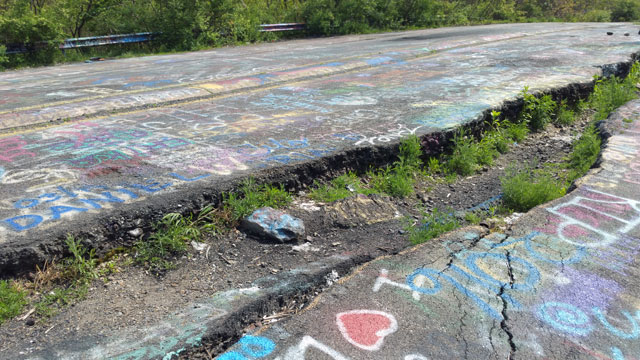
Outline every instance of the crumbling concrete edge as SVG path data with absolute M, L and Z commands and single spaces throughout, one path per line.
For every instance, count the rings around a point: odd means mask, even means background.
M 329 178 L 348 170 L 363 174 L 371 167 L 383 166 L 395 162 L 399 149 L 399 141 L 378 145 L 364 146 L 343 150 L 322 158 L 258 171 L 248 170 L 226 177 L 214 177 L 183 185 L 169 192 L 152 196 L 146 200 L 122 205 L 102 213 L 71 220 L 66 225 L 40 230 L 32 230 L 27 235 L 17 236 L 15 240 L 0 244 L 0 279 L 31 272 L 37 265 L 68 255 L 64 240 L 70 235 L 83 240 L 84 245 L 95 250 L 98 255 L 103 255 L 116 248 L 131 247 L 139 238 L 136 234 L 141 231 L 147 234 L 153 230 L 153 224 L 157 223 L 165 214 L 175 212 L 186 214 L 196 213 L 209 204 L 219 205 L 225 193 L 236 191 L 245 179 L 252 177 L 259 183 L 282 184 L 288 190 L 294 191 L 306 188 L 320 178 Z M 419 134 L 423 147 L 425 158 L 444 152 L 450 144 L 454 134 L 461 128 L 477 137 L 486 127 L 492 111 L 499 111 L 507 118 L 516 118 L 523 105 L 523 98 L 505 99 L 501 106 L 487 109 L 475 118 L 458 127 Z M 571 83 L 560 88 L 541 89 L 538 94 L 544 93 L 551 94 L 554 100 L 565 99 L 572 101 L 586 98 L 593 88 L 595 81 L 581 83 Z M 630 55 L 629 61 L 601 66 L 603 76 L 627 76 L 633 62 L 640 58 L 640 51 Z M 35 239 L 48 239 L 43 242 Z

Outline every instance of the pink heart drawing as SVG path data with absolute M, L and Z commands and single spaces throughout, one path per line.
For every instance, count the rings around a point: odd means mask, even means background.
M 370 310 L 351 310 L 353 311 L 343 312 L 336 315 L 336 321 L 339 329 L 345 339 L 350 343 L 361 349 L 371 351 L 377 351 L 382 347 L 385 337 L 397 331 L 397 322 L 394 316 L 385 312 Z

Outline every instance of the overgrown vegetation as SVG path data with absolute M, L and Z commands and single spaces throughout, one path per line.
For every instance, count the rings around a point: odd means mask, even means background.
M 580 110 L 590 106 L 595 112 L 591 125 L 587 127 L 581 136 L 572 144 L 572 150 L 565 163 L 560 166 L 553 164 L 547 164 L 539 169 L 534 169 L 530 166 L 520 170 L 511 168 L 501 180 L 505 205 L 516 211 L 526 211 L 541 204 L 563 196 L 572 182 L 581 177 L 591 168 L 596 161 L 601 149 L 601 139 L 595 127 L 594 122 L 607 118 L 610 113 L 620 106 L 637 97 L 636 90 L 636 85 L 640 79 L 640 63 L 634 62 L 627 77 L 623 79 L 614 76 L 607 78 L 597 78 L 594 89 L 587 102 L 579 102 L 576 107 Z M 525 98 L 525 106 L 522 117 L 525 121 L 529 119 L 529 124 L 543 129 L 554 106 L 549 102 L 550 98 L 543 100 L 547 94 L 536 99 L 524 89 L 523 94 Z M 574 111 L 568 109 L 565 104 L 561 103 L 556 121 L 557 125 L 567 125 L 572 123 L 576 115 Z M 530 121 L 537 116 L 542 113 L 545 120 Z
M 279 0 L 220 0 L 216 1 L 182 0 L 161 1 L 155 0 L 30 0 L 2 0 L 0 4 L 0 44 L 15 48 L 25 47 L 29 52 L 11 55 L 3 62 L 3 53 L 0 48 L 0 66 L 12 67 L 45 64 L 67 60 L 78 60 L 92 56 L 114 56 L 120 54 L 202 49 L 208 47 L 276 39 L 290 34 L 259 33 L 258 25 L 262 23 L 303 22 L 308 25 L 308 35 L 329 35 L 391 30 L 501 22 L 554 21 L 632 21 L 640 18 L 640 2 L 636 0 L 497 0 Z M 65 58 L 56 48 L 63 38 L 142 32 L 162 32 L 159 41 L 144 45 L 133 44 L 120 46 L 67 51 Z
M 640 79 L 639 64 L 635 63 L 626 79 L 611 78 L 597 79 L 595 89 L 587 101 L 578 101 L 572 111 L 561 102 L 555 122 L 559 126 L 571 124 L 577 115 L 588 106 L 596 110 L 593 122 L 573 144 L 572 152 L 562 164 L 546 164 L 538 168 L 530 164 L 522 169 L 510 167 L 501 179 L 503 193 L 502 204 L 492 207 L 487 211 L 467 212 L 457 216 L 453 212 L 435 209 L 430 213 L 423 211 L 423 220 L 417 225 L 407 226 L 410 241 L 415 244 L 429 240 L 461 226 L 462 221 L 472 224 L 480 223 L 483 219 L 507 211 L 524 211 L 564 195 L 571 183 L 586 173 L 596 161 L 601 148 L 601 139 L 593 123 L 635 96 L 636 84 Z M 348 173 L 322 185 L 317 183 L 310 195 L 313 199 L 330 202 L 355 194 L 384 193 L 402 198 L 413 192 L 416 179 L 425 176 L 439 176 L 441 181 L 455 181 L 456 174 L 465 175 L 472 174 L 480 165 L 489 165 L 499 154 L 507 152 L 511 143 L 522 141 L 526 136 L 533 121 L 546 125 L 553 118 L 550 109 L 557 107 L 544 95 L 536 99 L 528 98 L 519 122 L 502 121 L 500 112 L 493 112 L 480 141 L 461 130 L 454 136 L 450 153 L 429 159 L 425 170 L 422 160 L 422 150 L 419 138 L 413 135 L 400 142 L 398 161 L 384 168 L 370 171 L 362 178 L 353 173 Z M 196 215 L 185 216 L 174 213 L 165 216 L 148 239 L 135 242 L 135 262 L 143 264 L 156 273 L 174 267 L 169 258 L 185 253 L 190 241 L 198 241 L 206 234 L 216 234 L 233 225 L 256 209 L 264 206 L 283 207 L 291 203 L 291 195 L 281 186 L 259 185 L 249 178 L 236 193 L 225 194 L 222 208 L 206 207 Z M 25 305 L 31 302 L 40 317 L 52 316 L 60 308 L 72 304 L 85 297 L 90 283 L 115 271 L 112 262 L 99 262 L 93 250 L 87 250 L 80 240 L 68 236 L 65 242 L 70 256 L 57 263 L 50 263 L 38 270 L 32 281 L 23 286 L 14 282 L 0 281 L 0 323 L 20 314 Z M 546 119 L 531 121 L 540 114 Z M 526 87 L 522 96 L 530 96 Z M 623 119 L 627 126 L 633 120 Z
M 15 284 L 6 280 L 0 280 L 0 325 L 4 322 L 20 314 L 25 305 L 27 304 L 25 292 L 17 287 Z

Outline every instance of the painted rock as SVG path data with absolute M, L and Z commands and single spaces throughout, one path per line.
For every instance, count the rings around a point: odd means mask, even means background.
M 251 215 L 244 219 L 241 225 L 242 229 L 257 236 L 271 239 L 282 243 L 295 240 L 304 236 L 305 232 L 304 224 L 302 220 L 292 216 L 282 211 L 268 207 L 264 207 L 254 211 Z

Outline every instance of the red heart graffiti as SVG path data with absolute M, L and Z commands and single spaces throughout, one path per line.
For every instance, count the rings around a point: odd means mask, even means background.
M 339 329 L 345 339 L 350 343 L 361 349 L 372 351 L 376 351 L 380 349 L 383 344 L 385 337 L 393 333 L 397 330 L 397 322 L 394 316 L 385 312 L 369 310 L 351 310 L 353 311 L 343 312 L 336 315 L 336 321 Z

